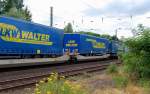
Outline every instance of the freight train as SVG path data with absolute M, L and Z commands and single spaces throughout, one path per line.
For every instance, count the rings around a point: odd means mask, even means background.
M 117 55 L 117 46 L 115 42 L 113 41 L 109 41 L 109 40 L 105 38 L 101 38 L 89 35 L 83 34 L 75 34 L 69 33 L 71 34 L 66 33 L 68 34 L 64 34 L 64 47 L 63 45 L 64 49 L 64 52 L 67 52 L 71 58 L 72 59 L 76 59 L 77 55 L 90 56 L 97 56 L 109 54 L 111 58 L 112 57 L 116 57 Z
M 12 18 L 2 17 L 0 17 L 0 52 L 0 56 L 20 56 L 21 58 L 28 57 L 36 57 L 55 56 L 60 56 L 64 53 L 62 52 L 63 46 L 63 37 L 64 35 L 63 30 L 55 28 L 50 28 L 50 27 L 39 24 L 33 23 L 34 22 L 29 22 Z
M 69 55 L 71 58 L 76 56 L 79 55 L 87 56 L 100 55 L 110 54 L 112 56 L 116 56 L 117 52 L 117 48 L 116 43 L 112 42 L 107 39 L 103 38 L 100 38 L 83 34 L 64 34 L 63 30 L 56 28 L 43 25 L 35 23 L 17 19 L 5 17 L 0 16 L 0 57 L 5 57 L 9 56 L 9 57 L 13 56 L 17 56 L 21 58 L 32 57 L 32 58 L 37 57 L 52 57 L 61 56 L 65 54 Z

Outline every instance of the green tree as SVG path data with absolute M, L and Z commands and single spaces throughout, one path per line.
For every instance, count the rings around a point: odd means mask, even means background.
M 93 36 L 100 37 L 100 34 L 95 33 L 91 32 L 80 31 L 79 33 L 82 34 L 92 35 Z
M 140 35 L 140 33 L 144 31 L 146 28 L 142 25 L 144 24 L 138 24 L 136 29 L 132 29 L 132 32 L 134 36 L 136 36 Z
M 123 55 L 124 67 L 125 71 L 129 74 L 129 78 L 130 77 L 135 80 L 135 79 L 139 80 L 140 79 L 146 78 L 150 79 L 150 29 L 144 27 L 144 28 L 140 26 L 140 28 L 138 25 L 137 29 L 138 27 L 137 31 L 138 30 L 137 32 L 141 32 L 138 35 L 132 38 L 127 39 L 125 42 L 126 46 L 128 47 L 129 51 Z
M 31 20 L 32 16 L 32 15 L 28 9 L 28 7 L 26 7 L 24 11 L 25 19 L 31 21 L 32 19 Z
M 9 12 L 10 9 L 14 7 L 16 7 L 18 9 L 22 9 L 24 7 L 23 2 L 23 0 L 4 0 L 5 4 L 4 8 L 5 12 Z
M 31 17 L 30 13 L 26 13 L 29 11 L 25 10 L 17 10 L 15 6 L 14 8 L 12 8 L 7 12 L 4 14 L 2 15 L 7 16 L 23 19 L 26 20 L 31 21 Z
M 112 40 L 121 41 L 116 37 L 118 36 L 113 35 L 115 36 L 111 36 L 110 39 Z
M 5 2 L 2 0 L 0 0 L 0 15 L 4 12 L 4 8 Z
M 73 29 L 71 23 L 68 23 L 66 27 L 65 25 L 64 32 L 67 33 L 73 33 Z
M 1 0 L 0 2 L 2 2 L 1 7 L 1 15 L 6 16 L 8 16 L 22 19 L 26 20 L 31 21 L 31 18 L 32 16 L 30 12 L 27 7 L 24 8 L 23 0 Z
M 138 24 L 137 28 L 138 26 L 138 31 L 142 31 L 142 33 L 145 29 L 146 28 L 142 25 L 144 24 Z
M 81 34 L 85 34 L 94 36 L 102 38 L 106 38 L 110 40 L 115 40 L 119 41 L 119 40 L 116 36 L 112 36 L 105 34 L 99 34 L 91 32 L 80 31 L 79 33 Z

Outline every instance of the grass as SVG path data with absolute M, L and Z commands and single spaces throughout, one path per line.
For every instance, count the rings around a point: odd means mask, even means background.
M 124 85 L 126 83 L 126 79 L 123 77 L 117 78 L 117 82 L 119 78 L 119 82 L 120 80 L 119 85 L 122 80 L 123 80 L 123 85 L 124 87 L 122 87 L 122 86 L 118 88 L 112 77 L 112 75 L 108 75 L 104 73 L 105 74 L 96 74 L 92 76 L 89 78 L 79 77 L 84 79 L 78 79 L 76 82 L 81 84 L 87 88 L 89 89 L 87 89 L 89 93 L 90 94 L 150 94 L 150 92 L 147 90 L 149 90 L 148 88 L 144 88 L 134 84 L 128 82 L 128 85 L 127 83 L 125 87 Z
M 128 78 L 127 78 L 123 76 L 114 76 L 113 79 L 114 82 L 116 87 L 121 88 L 123 88 L 127 86 L 128 82 Z
M 117 65 L 112 63 L 112 64 L 109 65 L 106 71 L 108 74 L 113 74 L 118 72 L 118 66 Z
M 139 81 L 139 85 L 146 88 L 150 88 L 150 79 L 140 79 Z
M 144 88 L 140 86 L 136 85 L 132 83 L 128 82 L 127 78 L 120 76 L 116 76 L 116 78 L 111 77 L 113 76 L 112 75 L 108 75 L 104 73 L 105 74 L 94 75 L 89 78 L 79 77 L 84 79 L 78 79 L 76 82 L 81 84 L 87 88 L 89 89 L 87 89 L 89 93 L 90 94 L 150 94 L 150 89 L 148 88 Z M 115 79 L 115 81 L 113 80 Z
M 150 94 L 150 89 L 147 87 L 145 87 L 145 88 L 139 85 L 134 84 L 129 81 L 128 80 L 127 78 L 123 76 L 122 72 L 118 71 L 117 74 L 113 75 L 109 75 L 105 73 L 99 74 L 87 74 L 82 76 L 78 76 L 72 77 L 68 79 L 66 79 L 63 77 L 59 77 L 57 73 L 55 73 L 51 75 L 47 78 L 42 80 L 38 83 L 37 82 L 36 87 L 34 93 L 35 94 Z M 141 80 L 141 83 L 145 83 L 144 84 L 148 82 L 142 82 Z M 47 80 L 47 82 L 44 81 Z M 119 74 L 121 75 L 118 75 Z
M 37 82 L 34 94 L 87 94 L 85 90 L 82 88 L 81 84 L 74 83 L 68 80 L 64 79 L 64 78 L 62 75 L 61 77 L 57 75 L 59 74 L 55 73 L 52 73 L 48 78 L 41 80 L 38 84 Z

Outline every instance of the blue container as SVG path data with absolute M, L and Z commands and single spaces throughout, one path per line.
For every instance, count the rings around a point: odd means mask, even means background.
M 43 54 L 52 55 L 62 55 L 63 53 L 63 35 L 64 35 L 62 30 L 55 28 L 50 28 L 50 27 L 39 24 L 33 23 L 34 22 L 29 22 L 12 18 L 4 17 L 0 17 L 0 54 L 7 55 L 17 55 L 26 54 L 31 55 L 38 54 L 45 55 Z
M 70 53 L 72 53 L 76 50 L 78 50 L 78 53 L 82 55 L 98 54 L 102 54 L 101 55 L 105 54 L 109 52 L 109 42 L 110 44 L 109 40 L 108 40 L 104 38 L 100 38 L 84 34 L 65 34 L 64 37 L 64 49 L 65 51 L 69 49 L 70 51 Z
M 109 49 L 110 51 L 110 55 L 113 56 L 117 56 L 118 49 L 119 45 L 117 42 L 113 41 L 110 43 Z

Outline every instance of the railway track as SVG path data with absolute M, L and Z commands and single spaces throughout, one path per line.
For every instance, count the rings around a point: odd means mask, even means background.
M 111 63 L 113 62 L 120 63 L 116 60 L 103 60 L 105 61 L 93 62 L 85 63 L 75 64 L 59 66 L 49 66 L 45 68 L 39 68 L 23 70 L 18 71 L 20 70 L 15 71 L 5 72 L 0 73 L 0 92 L 2 92 L 8 90 L 14 89 L 20 87 L 31 85 L 35 84 L 37 82 L 41 79 L 45 77 L 48 77 L 49 76 L 51 72 L 56 72 L 61 75 L 66 76 L 70 76 L 77 75 L 81 74 L 85 72 L 91 72 L 103 70 Z

